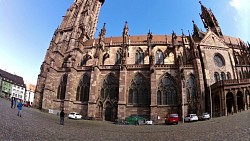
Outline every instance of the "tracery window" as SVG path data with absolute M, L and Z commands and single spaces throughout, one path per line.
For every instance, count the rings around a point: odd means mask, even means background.
M 156 59 L 156 64 L 164 64 L 164 59 L 162 51 L 158 50 L 159 51 L 156 51 L 155 59 L 156 57 L 155 61 Z
M 176 84 L 174 80 L 171 76 L 167 74 L 168 75 L 166 75 L 160 80 L 158 89 L 157 94 L 157 104 L 160 105 L 176 105 L 177 103 L 177 91 Z
M 106 59 L 110 57 L 108 53 L 106 53 L 103 55 L 102 64 L 105 65 L 105 61 L 108 60 Z
M 64 74 L 61 79 L 59 86 L 58 85 L 57 99 L 61 99 L 61 100 L 65 99 L 66 90 L 67 82 L 68 75 L 66 74 Z
M 226 76 L 224 72 L 221 72 L 221 78 L 222 80 L 226 80 Z
M 133 80 L 131 82 L 131 87 L 130 85 L 129 91 L 128 104 L 135 105 L 148 105 L 150 104 L 149 93 L 149 83 L 141 74 L 137 74 Z
M 86 66 L 87 65 L 87 61 L 91 59 L 91 56 L 87 54 L 83 57 L 83 58 L 81 62 L 81 66 Z
M 231 76 L 230 72 L 227 72 L 227 79 L 231 79 Z
M 246 70 L 245 72 L 244 70 L 243 74 L 243 78 L 247 78 L 247 74 L 248 75 Z
M 218 54 L 215 54 L 214 58 L 214 62 L 216 66 L 220 67 L 225 66 L 225 62 L 223 56 L 222 55 L 217 53 Z
M 195 79 L 193 75 L 192 75 L 188 78 L 187 83 L 187 100 L 190 101 L 194 101 L 196 98 L 195 81 Z
M 119 97 L 118 98 L 119 94 L 119 83 L 118 79 L 113 75 L 115 74 L 109 74 L 105 80 L 104 79 L 103 85 L 101 89 L 101 93 L 99 98 L 103 103 L 107 98 L 113 102 L 117 102 Z
M 214 74 L 214 78 L 217 83 L 220 79 L 220 76 L 218 72 L 215 72 Z
M 242 72 L 240 70 L 239 73 L 240 79 L 244 78 L 243 77 Z
M 140 49 L 141 50 L 137 50 L 135 56 L 135 64 L 144 64 L 144 54 L 142 50 Z
M 76 100 L 79 101 L 85 102 L 89 101 L 89 97 L 90 81 L 90 77 L 86 74 L 85 74 L 80 81 L 78 86 L 77 89 Z
M 116 60 L 115 64 L 121 64 L 121 55 L 118 51 L 116 54 Z

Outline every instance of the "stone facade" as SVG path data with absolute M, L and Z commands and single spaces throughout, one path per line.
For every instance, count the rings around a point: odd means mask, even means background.
M 172 35 L 152 35 L 151 31 L 147 35 L 139 36 L 130 36 L 128 23 L 126 22 L 121 37 L 105 37 L 106 32 L 105 23 L 101 30 L 98 39 L 93 39 L 100 9 L 104 1 L 98 0 L 76 0 L 68 10 L 60 27 L 55 32 L 46 54 L 45 59 L 41 66 L 41 71 L 38 77 L 34 105 L 38 108 L 45 110 L 51 109 L 56 110 L 64 109 L 66 113 L 74 111 L 81 113 L 85 117 L 89 117 L 97 119 L 112 121 L 118 118 L 123 119 L 132 114 L 137 114 L 153 120 L 158 116 L 163 117 L 167 114 L 172 113 L 184 114 L 193 113 L 200 114 L 204 112 L 212 112 L 214 116 L 221 116 L 248 109 L 250 101 L 249 90 L 250 85 L 249 54 L 249 45 L 236 38 L 223 35 L 219 25 L 213 13 L 200 3 L 202 12 L 201 18 L 207 31 L 201 32 L 193 21 L 194 30 L 193 34 L 177 36 L 173 31 Z

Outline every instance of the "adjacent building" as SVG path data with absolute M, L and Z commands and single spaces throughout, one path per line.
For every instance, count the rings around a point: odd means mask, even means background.
M 26 84 L 26 90 L 24 100 L 24 102 L 28 102 L 31 106 L 33 104 L 34 98 L 35 88 L 36 86 L 32 84 Z
M 23 79 L 23 78 L 14 74 L 12 74 L 8 72 L 4 71 L 0 69 L 0 76 L 2 77 L 1 82 L 1 96 L 7 98 L 15 97 L 16 98 L 22 100 L 24 100 L 25 86 Z
M 98 18 L 99 11 L 105 0 L 76 0 L 67 11 L 60 26 L 55 32 L 40 69 L 41 69 L 37 82 L 36 91 L 36 97 L 34 103 L 36 107 L 46 111 L 50 109 L 57 110 L 64 109 L 66 113 L 76 111 L 85 116 L 103 120 L 113 121 L 118 118 L 123 119 L 132 114 L 137 114 L 152 119 L 158 116 L 163 117 L 167 114 L 172 113 L 177 113 L 180 115 L 191 113 L 200 114 L 204 112 L 210 112 L 215 116 L 223 116 L 243 110 L 247 110 L 250 105 L 250 45 L 235 37 L 224 35 L 218 21 L 212 11 L 208 9 L 201 3 L 201 12 L 200 16 L 207 31 L 201 31 L 199 27 L 193 21 L 193 33 L 178 35 L 174 32 L 169 35 L 153 35 L 150 31 L 148 34 L 140 36 L 129 36 L 129 24 L 126 22 L 120 37 L 106 37 L 106 32 L 105 23 L 99 34 L 99 38 L 94 39 L 94 35 Z

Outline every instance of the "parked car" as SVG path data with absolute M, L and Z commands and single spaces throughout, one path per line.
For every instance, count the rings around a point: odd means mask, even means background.
M 184 119 L 185 123 L 186 122 L 198 121 L 198 118 L 196 114 L 188 114 Z
M 81 116 L 80 114 L 76 112 L 73 112 L 69 114 L 68 117 L 68 118 L 73 119 L 81 119 L 82 118 L 82 114 Z
M 179 118 L 178 114 L 170 114 L 166 116 L 165 120 L 165 124 L 178 124 Z
M 126 125 L 127 124 L 132 125 L 136 125 L 145 124 L 143 123 L 147 120 L 145 118 L 135 114 L 134 114 L 130 116 L 125 118 Z
M 29 101 L 26 102 L 22 105 L 26 107 L 31 107 L 31 105 Z
M 209 120 L 210 118 L 210 114 L 206 113 L 202 113 L 202 114 L 203 115 L 199 116 L 199 120 Z

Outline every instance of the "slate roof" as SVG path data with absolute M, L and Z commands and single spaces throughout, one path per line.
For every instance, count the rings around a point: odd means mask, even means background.
M 10 82 L 10 80 L 12 84 L 17 84 L 15 85 L 23 86 L 24 88 L 25 84 L 24 86 L 24 81 L 22 77 L 15 75 L 0 69 L 0 73 L 1 77 L 6 79 L 8 79 L 6 80 Z

